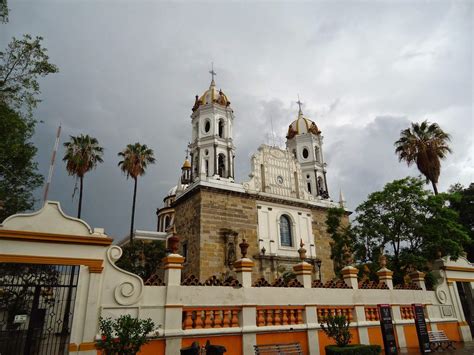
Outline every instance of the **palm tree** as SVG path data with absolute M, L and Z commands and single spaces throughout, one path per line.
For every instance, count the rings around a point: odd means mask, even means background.
M 437 185 L 440 172 L 440 159 L 444 159 L 451 150 L 447 143 L 450 141 L 450 135 L 446 133 L 435 123 L 430 123 L 425 120 L 420 124 L 416 123 L 412 123 L 410 128 L 401 131 L 400 139 L 395 142 L 395 152 L 398 156 L 400 161 L 405 160 L 408 166 L 415 162 L 419 170 L 426 178 L 426 183 L 431 182 L 436 196 L 438 194 Z
M 130 242 L 133 243 L 133 234 L 135 210 L 137 187 L 137 181 L 138 177 L 144 175 L 148 164 L 152 164 L 155 163 L 154 153 L 153 150 L 137 142 L 134 144 L 128 144 L 124 150 L 117 155 L 123 158 L 118 164 L 121 169 L 127 176 L 127 178 L 131 176 L 134 180 L 134 187 L 131 222 L 130 233 Z
M 80 189 L 78 209 L 78 218 L 81 218 L 83 191 L 83 181 L 85 174 L 95 168 L 98 163 L 102 163 L 103 149 L 99 144 L 97 139 L 88 135 L 81 135 L 79 136 L 70 136 L 70 140 L 71 141 L 64 143 L 66 150 L 63 160 L 67 162 L 66 167 L 69 175 L 76 176 L 80 181 Z

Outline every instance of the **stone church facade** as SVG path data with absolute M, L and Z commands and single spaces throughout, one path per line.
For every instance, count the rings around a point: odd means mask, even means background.
M 328 208 L 344 206 L 344 201 L 333 202 L 329 197 L 326 175 L 326 165 L 323 158 L 321 132 L 314 122 L 304 116 L 299 102 L 299 113 L 289 126 L 286 149 L 262 144 L 251 158 L 250 180 L 240 183 L 234 181 L 234 169 L 235 147 L 233 141 L 233 121 L 235 117 L 228 98 L 221 90 L 217 90 L 213 76 L 209 89 L 196 98 L 191 117 L 192 123 L 190 150 L 190 159 L 186 158 L 172 207 L 174 211 L 172 230 L 180 237 L 181 253 L 186 258 L 183 275 L 194 275 L 202 281 L 214 275 L 223 277 L 234 274 L 233 262 L 240 257 L 238 244 L 244 239 L 249 243 L 248 254 L 256 263 L 252 276 L 254 280 L 262 276 L 270 282 L 292 270 L 292 266 L 300 261 L 298 251 L 302 243 L 307 251 L 307 261 L 313 265 L 313 278 L 326 281 L 334 277 L 333 265 L 330 255 L 330 237 L 326 231 L 326 217 Z

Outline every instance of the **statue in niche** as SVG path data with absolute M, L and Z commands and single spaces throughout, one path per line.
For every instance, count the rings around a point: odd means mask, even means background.
M 237 259 L 236 255 L 236 251 L 238 232 L 231 230 L 227 230 L 224 232 L 225 244 L 225 264 L 231 271 L 233 268 L 234 263 Z

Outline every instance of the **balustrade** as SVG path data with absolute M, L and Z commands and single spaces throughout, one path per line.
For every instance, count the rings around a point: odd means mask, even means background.
M 183 320 L 182 327 L 184 330 L 193 329 L 212 328 L 216 328 L 239 327 L 239 313 L 242 309 L 239 307 L 187 307 L 183 309 Z
M 321 306 L 317 308 L 318 322 L 324 322 L 327 316 L 331 315 L 334 316 L 344 316 L 350 321 L 354 320 L 353 319 L 353 307 L 331 307 Z
M 257 326 L 273 326 L 290 325 L 303 324 L 303 315 L 304 307 L 294 306 L 267 306 L 265 307 L 257 307 L 257 316 L 256 320 Z
M 414 319 L 415 318 L 413 308 L 411 305 L 406 305 L 408 306 L 400 306 L 400 308 L 401 318 L 405 320 L 412 319 Z
M 380 321 L 380 316 L 379 312 L 378 307 L 374 306 L 365 306 L 365 317 L 367 321 Z

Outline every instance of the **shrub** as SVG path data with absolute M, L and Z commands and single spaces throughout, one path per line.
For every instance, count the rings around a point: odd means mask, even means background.
M 102 352 L 106 355 L 133 355 L 137 354 L 141 347 L 149 341 L 146 336 L 149 333 L 154 329 L 155 325 L 151 319 L 149 318 L 145 320 L 134 318 L 129 315 L 123 315 L 114 321 L 110 318 L 105 319 L 100 317 L 99 322 L 99 326 L 101 333 L 101 339 L 97 341 L 97 348 L 104 351 Z
M 343 347 L 347 346 L 350 342 L 352 335 L 349 330 L 349 322 L 345 316 L 339 315 L 328 315 L 325 319 L 326 324 L 322 323 L 320 324 L 322 329 L 327 336 L 333 339 L 336 343 L 338 347 Z
M 376 355 L 380 354 L 382 349 L 379 345 L 368 345 L 357 344 L 353 345 L 348 345 L 341 347 L 334 345 L 329 345 L 325 347 L 326 355 Z

